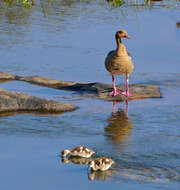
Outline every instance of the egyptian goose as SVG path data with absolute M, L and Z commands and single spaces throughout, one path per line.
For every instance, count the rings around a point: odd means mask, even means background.
M 111 166 L 111 165 L 115 163 L 111 158 L 101 157 L 94 160 L 92 160 L 89 162 L 89 166 L 88 169 L 93 169 L 91 170 L 96 171 L 98 170 L 103 171 L 108 170 Z
M 117 46 L 116 50 L 113 50 L 109 52 L 105 60 L 105 66 L 107 70 L 111 73 L 112 77 L 113 86 L 113 90 L 110 94 L 111 96 L 115 96 L 119 94 L 121 94 L 120 93 L 126 96 L 130 96 L 132 95 L 129 91 L 128 85 L 129 81 L 129 76 L 132 71 L 133 73 L 134 66 L 131 58 L 129 53 L 126 49 L 125 45 L 123 44 L 121 40 L 122 38 L 126 38 L 130 39 L 130 37 L 125 30 L 119 30 L 121 31 L 117 31 L 115 37 L 117 45 Z M 126 91 L 121 93 L 121 92 L 117 89 L 116 90 L 115 81 L 114 75 L 121 75 L 125 74 L 126 76 Z
M 70 154 L 72 156 L 77 156 L 87 158 L 91 157 L 93 153 L 94 154 L 95 152 L 94 151 L 84 146 L 77 146 L 71 150 L 67 149 L 64 149 L 62 152 L 62 157 L 66 157 L 66 155 Z

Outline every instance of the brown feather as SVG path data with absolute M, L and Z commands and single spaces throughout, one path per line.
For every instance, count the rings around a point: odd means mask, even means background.
M 134 66 L 132 60 L 130 56 L 130 54 L 126 49 L 126 47 L 122 44 L 121 39 L 121 35 L 119 38 L 116 32 L 116 38 L 117 46 L 116 50 L 113 50 L 109 52 L 105 60 L 105 66 L 108 71 L 113 75 L 123 75 L 121 74 L 129 75 L 134 70 Z M 125 34 L 120 34 L 123 35 L 127 35 Z M 124 30 L 123 32 L 125 32 Z

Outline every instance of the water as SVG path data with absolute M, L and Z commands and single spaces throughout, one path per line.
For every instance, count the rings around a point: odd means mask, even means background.
M 12 82 L 0 83 L 0 87 L 8 90 L 22 92 L 44 98 L 52 99 L 73 104 L 79 107 L 77 111 L 55 115 L 43 115 L 24 113 L 1 115 L 0 120 L 0 169 L 1 189 L 90 189 L 94 188 L 115 189 L 119 188 L 128 189 L 179 189 L 180 175 L 180 134 L 179 130 L 180 108 L 179 94 L 180 86 L 180 55 L 180 31 L 175 25 L 180 20 L 179 16 L 180 10 L 178 1 L 171 2 L 167 8 L 168 1 L 156 2 L 151 9 L 144 6 L 125 5 L 115 8 L 103 1 L 86 1 L 82 2 L 76 1 L 64 1 L 37 1 L 35 6 L 29 9 L 19 5 L 11 5 L 7 7 L 3 1 L 0 2 L 0 43 L 1 71 L 8 72 L 24 76 L 33 75 L 39 75 L 56 79 L 74 81 L 83 81 L 111 83 L 111 78 L 104 68 L 104 59 L 108 51 L 115 47 L 114 34 L 116 30 L 123 28 L 127 30 L 132 39 L 123 41 L 132 55 L 135 65 L 135 70 L 130 79 L 131 84 L 137 82 L 154 84 L 160 86 L 164 98 L 160 99 L 136 100 L 128 102 L 128 121 L 126 117 L 126 103 L 118 103 L 113 113 L 113 103 L 95 99 L 78 97 L 72 93 L 33 85 L 22 82 Z M 98 156 L 111 156 L 116 162 L 112 169 L 104 173 L 87 174 L 87 165 L 76 165 L 72 163 L 65 164 L 61 162 L 60 153 L 63 148 L 71 148 L 78 144 L 84 144 L 95 150 Z M 118 82 L 124 82 L 124 77 L 118 77 Z

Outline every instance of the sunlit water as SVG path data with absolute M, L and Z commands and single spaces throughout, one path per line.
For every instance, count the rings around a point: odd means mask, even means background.
M 30 9 L 17 5 L 6 6 L 4 2 L 0 1 L 0 43 L 1 71 L 8 72 L 24 76 L 33 75 L 39 75 L 60 80 L 102 82 L 111 83 L 111 78 L 104 68 L 104 59 L 108 51 L 115 47 L 114 34 L 116 30 L 123 28 L 127 30 L 132 39 L 123 41 L 132 55 L 135 65 L 135 70 L 130 79 L 131 84 L 137 82 L 154 84 L 159 86 L 163 94 L 163 99 L 134 100 L 128 103 L 128 120 L 126 116 L 126 103 L 118 103 L 114 112 L 112 111 L 113 103 L 95 99 L 78 97 L 72 93 L 33 85 L 22 82 L 11 82 L 1 83 L 0 87 L 12 91 L 24 92 L 36 96 L 74 104 L 80 108 L 75 111 L 58 115 L 43 115 L 24 113 L 8 115 L 1 115 L 0 120 L 0 169 L 1 189 L 88 189 L 92 188 L 117 189 L 179 189 L 180 179 L 180 137 L 179 124 L 180 116 L 179 112 L 180 108 L 179 94 L 180 88 L 180 30 L 175 26 L 180 19 L 180 7 L 178 2 L 172 3 L 168 6 L 167 1 L 155 3 L 151 9 L 145 6 L 125 6 L 115 9 L 103 1 L 85 1 L 81 3 L 77 1 L 62 1 L 37 1 L 35 6 Z M 61 162 L 60 153 L 63 148 L 70 148 L 79 144 L 87 145 L 96 151 L 96 156 L 110 156 L 117 162 L 110 171 L 88 174 L 86 165 L 79 165 L 71 163 L 65 164 Z M 118 82 L 124 82 L 123 77 L 118 77 Z

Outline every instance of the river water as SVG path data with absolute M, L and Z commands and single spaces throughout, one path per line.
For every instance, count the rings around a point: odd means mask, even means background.
M 115 7 L 102 0 L 80 1 L 66 0 L 36 1 L 32 8 L 26 8 L 16 3 L 8 4 L 0 0 L 0 70 L 22 76 L 37 75 L 61 80 L 111 83 L 111 78 L 104 67 L 104 60 L 107 53 L 115 47 L 114 33 L 120 29 L 126 29 L 131 37 L 131 40 L 122 40 L 134 59 L 135 70 L 130 79 L 130 83 L 144 83 L 158 85 L 164 97 L 160 99 L 132 100 L 128 102 L 128 120 L 126 116 L 127 106 L 124 102 L 118 103 L 113 112 L 113 103 L 101 100 L 79 97 L 70 92 L 56 90 L 17 81 L 0 83 L 0 87 L 8 90 L 22 92 L 41 97 L 74 104 L 80 108 L 75 111 L 62 114 L 53 115 L 21 113 L 1 115 L 0 120 L 0 188 L 5 190 L 14 189 L 93 189 L 101 188 L 124 189 L 179 189 L 180 181 L 180 122 L 180 102 L 179 98 L 180 86 L 180 29 L 176 26 L 180 19 L 180 1 L 162 1 L 149 4 L 136 6 L 132 0 L 119 7 Z M 80 144 L 89 146 L 97 152 L 96 156 L 108 156 L 113 158 L 116 163 L 108 172 L 87 173 L 87 165 L 79 165 L 71 163 L 66 164 L 62 162 L 60 155 L 61 149 L 70 148 Z M 118 83 L 125 83 L 124 77 L 117 77 Z

